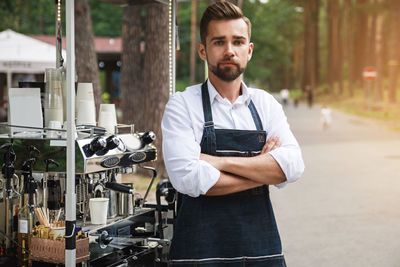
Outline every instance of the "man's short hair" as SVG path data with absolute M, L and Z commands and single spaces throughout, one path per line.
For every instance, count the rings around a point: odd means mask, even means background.
M 249 19 L 243 15 L 243 13 L 241 9 L 235 5 L 227 1 L 221 1 L 213 4 L 208 7 L 204 12 L 200 22 L 200 35 L 202 44 L 206 45 L 206 39 L 208 27 L 210 21 L 215 20 L 220 20 L 243 19 L 247 25 L 248 29 L 248 36 L 250 41 L 251 33 L 251 23 Z

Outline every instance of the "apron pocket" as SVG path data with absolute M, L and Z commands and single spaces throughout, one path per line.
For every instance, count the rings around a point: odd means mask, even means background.
M 229 259 L 212 259 L 206 260 L 208 259 L 194 260 L 180 260 L 170 261 L 168 266 L 174 267 L 172 266 L 187 267 L 286 267 L 285 259 L 283 255 L 275 255 L 277 256 L 253 257 L 248 257 Z

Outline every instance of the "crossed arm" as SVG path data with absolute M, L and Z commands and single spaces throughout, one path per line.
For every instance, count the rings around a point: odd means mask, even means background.
M 200 159 L 209 163 L 222 172 L 216 184 L 207 191 L 206 195 L 212 196 L 229 194 L 261 186 L 265 184 L 278 184 L 285 181 L 286 177 L 279 165 L 275 160 L 268 152 L 280 146 L 282 144 L 281 143 L 278 137 L 269 138 L 264 146 L 260 155 L 253 157 L 222 157 L 212 156 L 205 154 L 200 154 Z

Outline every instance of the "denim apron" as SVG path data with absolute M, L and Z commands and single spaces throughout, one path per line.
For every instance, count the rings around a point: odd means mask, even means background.
M 169 266 L 236 267 L 242 266 L 261 267 L 286 267 L 281 247 L 281 242 L 269 196 L 268 186 L 264 185 L 257 188 L 221 196 L 207 196 L 191 197 L 186 195 L 182 195 L 182 202 L 179 209 L 169 254 Z M 214 129 L 207 81 L 202 86 L 202 99 L 205 122 L 201 144 L 201 152 L 207 154 L 218 156 L 239 156 L 250 157 L 260 154 L 266 140 L 266 133 L 263 129 L 262 124 L 253 102 L 248 103 L 257 130 Z

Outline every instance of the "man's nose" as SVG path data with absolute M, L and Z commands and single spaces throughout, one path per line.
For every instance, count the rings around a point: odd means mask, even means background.
M 226 43 L 225 52 L 225 56 L 227 56 L 232 57 L 234 54 L 233 45 L 229 42 Z

